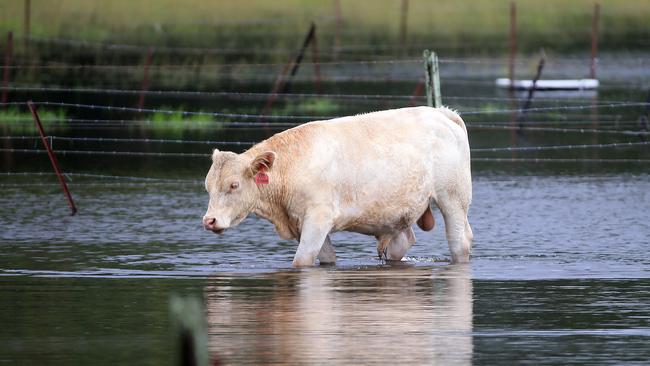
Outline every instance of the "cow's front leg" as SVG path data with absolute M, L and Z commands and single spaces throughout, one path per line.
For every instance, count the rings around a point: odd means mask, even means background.
M 326 211 L 314 211 L 305 216 L 303 223 L 300 236 L 300 242 L 292 263 L 293 267 L 311 266 L 315 265 L 315 261 L 321 250 L 325 242 L 332 227 L 332 220 Z
M 318 255 L 318 259 L 321 265 L 324 264 L 328 264 L 333 265 L 336 261 L 336 254 L 334 249 L 331 243 L 330 237 L 331 236 L 327 235 Z

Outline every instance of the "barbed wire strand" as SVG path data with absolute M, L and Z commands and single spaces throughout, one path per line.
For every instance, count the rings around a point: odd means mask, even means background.
M 114 175 L 87 173 L 67 172 L 62 175 L 69 177 L 76 177 L 110 179 L 130 180 L 134 181 L 153 182 L 178 183 L 201 183 L 204 181 L 196 180 L 178 179 L 162 178 L 142 177 L 130 176 Z M 0 176 L 54 176 L 56 173 L 48 172 L 0 172 Z M 70 178 L 69 182 L 73 182 Z
M 143 113 L 155 113 L 189 115 L 202 115 L 220 117 L 267 119 L 290 119 L 319 120 L 336 118 L 339 116 L 318 116 L 296 115 L 271 115 L 249 114 L 194 111 L 160 109 L 152 108 L 138 108 L 119 106 L 113 106 L 89 104 L 71 103 L 44 101 L 34 101 L 35 105 L 55 106 L 85 109 L 91 109 Z M 535 107 L 526 109 L 526 112 L 545 111 L 556 111 L 579 110 L 598 108 L 614 108 L 645 107 L 650 106 L 650 103 L 642 102 L 620 102 L 616 103 L 602 103 L 583 105 L 569 106 Z M 462 112 L 462 115 L 502 114 L 507 113 L 520 113 L 524 111 L 522 108 L 513 109 L 509 108 L 507 109 L 478 110 Z M 28 102 L 8 102 L 6 103 L 0 103 L 0 106 L 24 106 Z
M 79 88 L 55 86 L 10 85 L 2 88 L 11 91 L 61 92 L 80 93 L 92 93 L 136 95 L 142 94 L 151 95 L 176 96 L 187 97 L 230 97 L 259 99 L 263 100 L 272 95 L 279 98 L 292 99 L 326 98 L 329 99 L 346 99 L 344 100 L 356 99 L 376 101 L 390 101 L 397 100 L 401 101 L 424 100 L 425 96 L 381 94 L 332 94 L 324 93 L 320 94 L 314 93 L 265 93 L 259 92 L 197 91 L 175 90 L 148 90 L 126 89 L 102 88 Z M 444 98 L 448 100 L 485 101 L 520 102 L 524 101 L 528 98 L 506 97 L 455 96 L 451 95 Z M 577 98 L 553 99 L 550 98 L 536 99 L 536 103 L 549 103 L 584 102 L 587 98 Z M 606 100 L 599 100 L 598 103 L 610 103 L 608 104 L 620 103 L 620 101 Z

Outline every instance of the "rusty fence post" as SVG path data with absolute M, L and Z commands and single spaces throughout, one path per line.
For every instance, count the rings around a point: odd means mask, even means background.
M 149 47 L 147 53 L 143 71 L 143 77 L 140 94 L 137 106 L 138 109 L 142 109 L 144 106 L 146 93 L 149 87 L 149 69 L 152 62 L 153 52 L 153 47 Z
M 596 3 L 594 6 L 594 11 L 592 20 L 591 43 L 591 53 L 590 76 L 593 80 L 596 78 L 596 73 L 598 58 L 598 38 L 599 28 L 600 8 L 600 4 Z
M 510 21 L 509 44 L 509 57 L 508 72 L 510 83 L 510 90 L 514 90 L 515 68 L 515 60 L 517 47 L 516 28 L 516 3 L 511 1 L 510 6 Z
M 71 210 L 71 216 L 77 212 L 77 209 L 71 195 L 64 178 L 61 172 L 56 156 L 51 148 L 50 144 L 49 144 L 35 106 L 32 101 L 28 101 L 27 103 L 41 138 L 41 140 L 46 150 L 54 170 L 61 185 Z
M 28 46 L 31 30 L 31 0 L 24 0 L 24 6 L 23 39 L 23 46 L 26 50 Z
M 298 53 L 286 64 L 281 72 L 277 77 L 268 99 L 260 114 L 261 114 L 260 121 L 263 121 L 265 116 L 269 113 L 277 97 L 278 93 L 289 93 L 291 86 L 291 80 L 298 70 L 304 56 L 304 52 L 309 45 L 315 38 L 315 24 L 311 23 L 309 30 Z
M 8 84 L 10 72 L 10 66 L 12 61 L 13 43 L 13 34 L 10 30 L 7 35 L 7 43 L 5 49 L 4 61 L 3 80 L 2 94 L 0 100 L 1 103 L 7 103 L 8 97 Z

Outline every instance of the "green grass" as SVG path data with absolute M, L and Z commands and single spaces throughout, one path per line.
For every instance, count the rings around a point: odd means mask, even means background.
M 62 0 L 54 2 L 47 0 L 32 0 L 32 36 L 67 37 L 101 41 L 115 41 L 162 45 L 220 47 L 249 47 L 253 48 L 296 47 L 312 19 L 318 24 L 319 43 L 324 46 L 333 46 L 336 32 L 334 1 L 266 0 L 229 1 L 189 0 L 184 1 L 162 0 L 118 0 L 106 1 Z M 448 1 L 410 0 L 408 16 L 408 40 L 411 44 L 430 42 L 432 47 L 459 49 L 469 45 L 477 45 L 476 52 L 494 51 L 495 46 L 504 49 L 509 25 L 509 0 L 468 0 Z M 578 47 L 588 50 L 594 0 L 521 0 L 516 2 L 518 7 L 518 25 L 520 49 L 537 50 L 540 46 L 565 48 Z M 343 23 L 343 46 L 362 43 L 383 44 L 394 44 L 399 41 L 401 0 L 376 0 L 370 1 L 340 0 Z M 611 47 L 643 47 L 638 43 L 639 37 L 647 38 L 650 34 L 647 24 L 650 14 L 650 2 L 634 0 L 602 1 L 601 33 L 603 45 Z M 0 32 L 12 30 L 21 35 L 23 27 L 23 1 L 7 1 L 0 2 Z
M 33 120 L 31 113 L 20 110 L 16 108 L 9 108 L 7 109 L 0 109 L 0 127 L 4 134 L 10 133 L 15 135 L 18 134 L 37 134 L 37 129 Z M 55 125 L 60 129 L 65 129 L 66 123 L 66 115 L 64 110 L 57 110 L 39 109 L 38 114 L 44 129 L 47 131 L 49 126 Z

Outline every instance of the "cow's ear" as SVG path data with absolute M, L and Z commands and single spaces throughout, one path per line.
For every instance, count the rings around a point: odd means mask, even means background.
M 257 174 L 261 170 L 263 169 L 267 171 L 272 169 L 276 157 L 276 153 L 272 151 L 267 151 L 257 155 L 251 164 L 251 171 L 253 175 Z
M 214 163 L 217 159 L 218 155 L 220 152 L 217 148 L 215 148 L 212 153 L 212 160 Z

